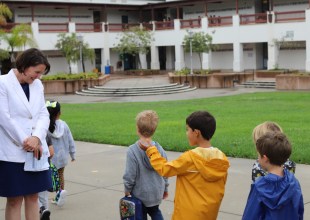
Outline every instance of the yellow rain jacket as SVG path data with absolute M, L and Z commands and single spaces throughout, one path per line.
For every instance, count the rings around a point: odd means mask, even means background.
M 173 215 L 171 220 L 216 220 L 222 199 L 224 194 L 228 171 L 229 166 L 229 162 L 225 154 L 218 149 L 213 147 L 207 148 L 198 147 L 192 150 L 183 153 L 180 157 L 175 160 L 168 162 L 162 157 L 154 146 L 148 148 L 146 152 L 154 169 L 162 176 L 168 177 L 177 176 Z

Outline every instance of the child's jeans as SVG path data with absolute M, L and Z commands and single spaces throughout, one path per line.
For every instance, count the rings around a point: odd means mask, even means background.
M 143 209 L 143 220 L 147 220 L 147 213 L 151 218 L 153 220 L 164 220 L 164 219 L 161 212 L 159 208 L 159 205 L 151 207 L 145 207 L 142 203 Z

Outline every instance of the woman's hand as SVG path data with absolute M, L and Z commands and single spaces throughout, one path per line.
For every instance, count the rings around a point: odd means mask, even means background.
M 34 157 L 38 159 L 39 161 L 42 155 L 43 151 L 43 150 L 42 146 L 40 146 L 35 150 L 33 151 Z
M 23 145 L 23 149 L 27 151 L 32 151 L 39 150 L 39 148 L 41 145 L 40 139 L 38 137 L 34 136 L 32 136 L 28 137 L 28 138 L 24 140 Z

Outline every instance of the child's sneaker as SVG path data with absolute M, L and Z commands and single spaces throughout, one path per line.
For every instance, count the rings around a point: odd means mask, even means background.
M 41 206 L 40 209 L 40 220 L 50 220 L 50 211 L 43 206 Z
M 60 190 L 56 192 L 56 194 L 55 198 L 53 198 L 51 202 L 52 204 L 56 204 L 56 206 L 59 199 L 60 193 L 61 191 Z
M 59 192 L 59 196 L 57 201 L 56 202 L 57 206 L 61 206 L 60 207 L 64 205 L 67 193 L 67 191 L 66 190 L 62 190 Z

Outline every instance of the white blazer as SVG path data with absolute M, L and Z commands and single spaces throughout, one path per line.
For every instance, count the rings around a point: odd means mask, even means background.
M 23 148 L 23 142 L 28 136 L 37 136 L 41 141 L 44 152 L 49 151 L 46 142 L 46 136 L 49 125 L 49 114 L 45 105 L 44 90 L 43 86 L 40 80 L 36 79 L 33 83 L 29 85 L 30 95 L 30 99 L 28 100 L 20 84 L 12 69 L 8 74 L 0 76 L 0 161 L 19 162 L 25 162 L 26 152 Z

